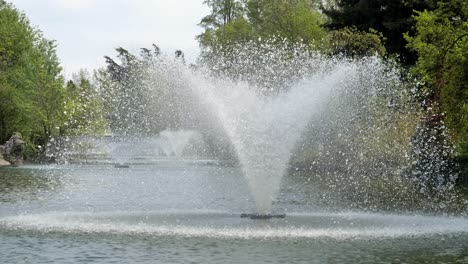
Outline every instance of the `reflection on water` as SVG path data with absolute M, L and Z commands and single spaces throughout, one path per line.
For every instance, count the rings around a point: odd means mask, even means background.
M 0 169 L 0 202 L 11 203 L 16 202 L 19 200 L 36 199 L 40 195 L 47 192 L 52 191 L 60 187 L 60 179 L 56 173 L 51 173 L 51 171 L 42 169 L 26 169 L 14 167 L 4 167 Z

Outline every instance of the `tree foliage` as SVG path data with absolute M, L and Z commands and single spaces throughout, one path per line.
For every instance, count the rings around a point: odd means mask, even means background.
M 71 123 L 81 127 L 100 119 L 96 116 L 91 117 L 83 112 L 75 112 L 79 108 L 86 108 L 85 112 L 89 113 L 93 107 L 99 108 L 98 104 L 84 98 L 93 95 L 90 88 L 77 93 L 77 89 L 84 89 L 85 81 L 80 82 L 78 88 L 71 90 L 71 82 L 66 88 L 61 73 L 62 69 L 56 51 L 57 45 L 55 41 L 46 39 L 40 30 L 33 28 L 26 16 L 12 5 L 0 0 L 0 144 L 5 141 L 15 132 L 20 132 L 28 142 L 28 155 L 34 155 L 38 150 L 37 146 L 47 146 L 49 141 L 53 138 L 70 134 L 83 133 L 71 127 Z M 75 110 L 73 117 L 68 115 Z M 40 151 L 46 151 L 42 147 Z
M 40 31 L 33 28 L 24 14 L 17 10 L 13 5 L 0 0 L 0 124 L 0 139 L 3 143 L 13 132 L 18 131 L 31 142 L 40 143 L 45 141 L 58 132 L 59 123 L 64 93 L 62 76 L 60 75 L 61 69 L 56 53 L 56 42 L 45 39 Z
M 415 53 L 405 48 L 407 43 L 403 37 L 403 33 L 410 31 L 414 23 L 414 19 L 412 18 L 413 10 L 432 10 L 435 6 L 435 1 L 431 0 L 397 0 L 393 1 L 385 0 L 338 0 L 335 5 L 324 8 L 324 12 L 329 18 L 327 25 L 329 29 L 340 29 L 348 27 L 354 27 L 361 31 L 365 32 L 371 29 L 381 32 L 386 39 L 385 46 L 388 53 L 399 55 L 404 63 L 409 64 L 413 64 L 416 58 Z
M 243 12 L 243 6 L 239 1 L 235 0 L 205 0 L 203 3 L 211 8 L 211 13 L 203 18 L 200 23 L 201 26 L 207 29 L 211 29 L 215 30 L 216 29 L 224 26 L 228 24 L 232 21 L 242 16 Z
M 346 27 L 341 29 L 330 31 L 330 48 L 332 54 L 342 54 L 346 56 L 353 57 L 358 57 L 378 55 L 382 57 L 386 54 L 386 50 L 384 44 L 385 39 L 382 33 L 376 31 L 371 29 L 367 32 L 357 30 L 357 28 L 353 27 Z
M 109 125 L 112 132 L 122 135 L 132 132 L 139 134 L 144 133 L 149 129 L 145 114 L 149 112 L 146 108 L 150 96 L 143 85 L 142 81 L 144 74 L 144 64 L 139 58 L 120 46 L 116 49 L 119 62 L 107 56 L 105 57 L 107 66 L 106 71 L 101 71 L 98 77 L 104 101 L 104 105 L 107 114 L 106 119 L 109 120 Z M 152 51 L 144 49 L 142 53 L 146 59 L 146 64 L 151 63 L 155 53 L 159 53 L 159 48 Z
M 324 20 L 315 7 L 314 2 L 304 0 L 282 1 L 268 1 L 248 0 L 246 3 L 246 16 L 254 28 L 258 35 L 264 38 L 268 38 L 272 36 L 278 36 L 286 39 L 291 42 L 299 42 L 319 45 L 327 33 L 322 27 Z
M 154 45 L 152 49 L 142 48 L 140 56 L 136 55 L 121 47 L 116 49 L 117 55 L 117 60 L 107 56 L 105 57 L 107 65 L 106 69 L 100 70 L 96 75 L 101 96 L 104 100 L 103 105 L 110 131 L 114 134 L 120 136 L 143 136 L 154 135 L 165 129 L 177 129 L 182 122 L 187 103 L 184 96 L 177 87 L 177 77 L 174 76 L 174 80 L 168 79 L 169 73 L 165 71 L 175 65 L 167 65 L 169 58 L 164 58 L 158 46 Z M 181 50 L 177 50 L 172 63 L 176 65 L 185 63 L 184 55 Z
M 312 2 L 308 0 L 278 1 L 256 0 L 232 0 L 228 1 L 221 0 L 205 1 L 205 3 L 211 7 L 211 14 L 202 19 L 200 24 L 205 30 L 202 34 L 198 36 L 202 50 L 202 57 L 207 56 L 211 53 L 229 52 L 232 48 L 232 46 L 261 39 L 269 39 L 274 38 L 282 41 L 286 40 L 291 43 L 304 43 L 316 46 L 321 46 L 323 41 L 326 36 L 326 32 L 322 26 L 324 22 L 322 15 L 319 13 Z
M 106 128 L 106 123 L 104 117 L 103 103 L 96 85 L 92 80 L 88 72 L 84 70 L 80 70 L 78 73 L 74 74 L 73 79 L 68 81 L 66 85 L 66 95 L 63 112 L 64 116 L 64 120 L 60 130 L 61 135 L 77 136 L 88 135 L 96 135 L 103 134 Z
M 440 1 L 437 9 L 433 11 L 416 12 L 414 18 L 416 22 L 414 35 L 406 34 L 405 38 L 409 43 L 407 47 L 417 53 L 418 59 L 412 71 L 422 81 L 418 94 L 425 107 L 430 108 L 433 115 L 439 118 L 443 125 L 449 128 L 451 141 L 457 148 L 461 159 L 465 160 L 465 166 L 467 166 L 466 158 L 468 153 L 468 75 L 468 3 L 462 0 Z

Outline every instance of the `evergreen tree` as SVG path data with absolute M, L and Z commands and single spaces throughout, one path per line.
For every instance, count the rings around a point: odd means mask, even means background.
M 410 31 L 415 22 L 412 16 L 414 10 L 433 10 L 435 7 L 435 1 L 431 0 L 338 0 L 335 4 L 323 11 L 330 19 L 326 26 L 331 29 L 341 29 L 347 27 L 354 27 L 361 31 L 365 32 L 371 29 L 381 32 L 386 39 L 385 43 L 385 47 L 388 53 L 401 56 L 402 62 L 406 64 L 413 64 L 416 59 L 416 54 L 412 51 L 406 49 L 407 41 L 403 38 L 403 34 Z
M 106 56 L 107 69 L 99 71 L 96 75 L 100 92 L 104 101 L 105 117 L 112 133 L 119 136 L 139 136 L 154 135 L 165 129 L 177 129 L 182 123 L 188 112 L 186 108 L 187 102 L 183 100 L 186 96 L 177 85 L 177 80 L 169 79 L 166 67 L 175 67 L 167 65 L 167 58 L 163 60 L 160 48 L 153 44 L 153 50 L 145 48 L 141 49 L 140 56 L 133 55 L 124 48 L 116 48 L 118 61 Z M 174 60 L 184 64 L 184 53 L 180 50 L 176 50 Z

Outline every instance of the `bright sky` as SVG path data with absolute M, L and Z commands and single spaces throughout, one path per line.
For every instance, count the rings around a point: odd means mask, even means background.
M 42 30 L 47 38 L 56 40 L 58 44 L 58 54 L 67 77 L 82 68 L 93 69 L 104 65 L 103 55 L 115 56 L 114 48 L 121 46 L 136 54 L 143 47 L 151 48 L 151 44 L 155 43 L 161 48 L 163 52 L 173 54 L 175 50 L 180 49 L 184 51 L 187 61 L 193 62 L 198 54 L 198 44 L 194 37 L 201 33 L 201 28 L 197 26 L 203 16 L 209 13 L 209 9 L 202 4 L 203 0 L 39 0 L 9 0 L 19 9 L 25 12 L 32 24 Z

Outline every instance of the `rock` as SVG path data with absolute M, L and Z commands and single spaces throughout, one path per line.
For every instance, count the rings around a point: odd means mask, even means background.
M 0 166 L 6 166 L 11 165 L 11 163 L 5 160 L 2 154 L 0 152 Z
M 11 137 L 5 144 L 1 145 L 0 146 L 0 154 L 2 154 L 4 159 L 5 160 L 13 165 L 19 165 L 23 164 L 23 158 L 24 146 L 26 142 L 22 139 L 19 133 L 14 133 Z

